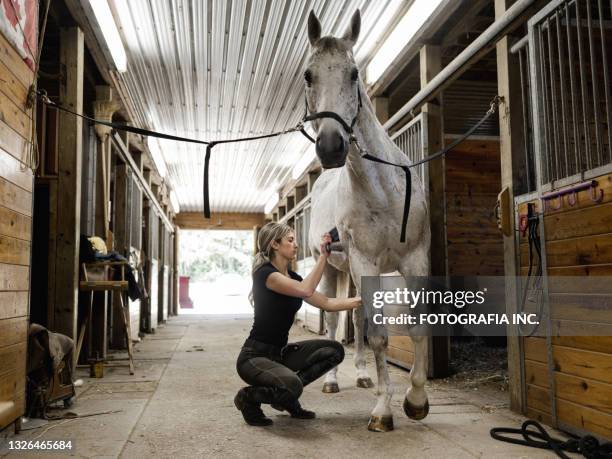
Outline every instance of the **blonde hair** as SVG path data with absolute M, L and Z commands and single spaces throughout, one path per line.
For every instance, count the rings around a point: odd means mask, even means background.
M 252 267 L 252 274 L 254 274 L 259 268 L 273 259 L 274 251 L 272 247 L 272 242 L 281 242 L 282 238 L 294 231 L 288 224 L 274 222 L 270 222 L 263 226 L 258 233 L 257 244 L 258 251 L 254 259 Z M 249 301 L 253 307 L 254 306 L 253 295 L 253 291 L 252 289 L 248 296 Z
M 252 274 L 256 272 L 261 266 L 269 262 L 273 259 L 274 251 L 272 247 L 273 242 L 281 242 L 282 238 L 294 231 L 289 225 L 283 223 L 271 222 L 265 225 L 260 229 L 257 240 L 257 245 L 258 251 L 254 259 L 252 267 Z

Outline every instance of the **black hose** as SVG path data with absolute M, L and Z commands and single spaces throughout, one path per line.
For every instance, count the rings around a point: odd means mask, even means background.
M 550 436 L 542 426 L 541 424 L 533 420 L 527 420 L 522 425 L 520 429 L 513 428 L 497 427 L 490 430 L 491 437 L 496 440 L 514 444 L 554 451 L 557 456 L 563 459 L 571 459 L 563 452 L 578 453 L 588 459 L 612 459 L 612 443 L 600 443 L 598 439 L 591 435 L 587 435 L 580 438 L 576 437 L 564 441 Z M 521 436 L 524 438 L 516 438 L 511 435 Z M 528 429 L 531 425 L 537 430 Z M 509 436 L 505 436 L 500 434 L 512 434 Z

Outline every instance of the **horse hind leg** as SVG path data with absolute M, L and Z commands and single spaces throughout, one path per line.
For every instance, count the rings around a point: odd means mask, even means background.
M 327 265 L 324 271 L 319 287 L 320 294 L 321 293 L 329 298 L 336 298 L 336 282 L 338 271 L 330 265 Z M 335 393 L 339 392 L 339 386 L 337 380 L 337 367 L 334 367 L 326 374 L 322 390 L 325 393 Z M 327 337 L 332 340 L 336 340 L 336 336 L 339 316 L 339 312 L 325 312 L 325 320 L 327 327 Z

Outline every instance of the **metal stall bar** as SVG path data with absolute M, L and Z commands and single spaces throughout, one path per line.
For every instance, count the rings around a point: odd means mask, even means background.
M 602 0 L 598 0 L 598 8 L 601 44 L 602 56 L 602 61 L 604 84 L 604 91 L 606 107 L 607 132 L 608 136 L 608 161 L 612 162 L 612 119 L 611 104 L 609 71 L 607 57 L 606 38 L 604 34 L 604 11 L 602 3 Z M 610 5 L 611 14 L 612 16 L 612 1 Z
M 593 37 L 593 30 L 591 6 L 591 0 L 587 0 L 586 3 L 589 50 L 590 57 L 593 103 L 595 129 L 596 143 L 597 149 L 596 153 L 597 157 L 597 166 L 601 166 L 603 164 L 602 159 L 602 152 L 603 148 L 601 136 L 600 108 L 599 93 L 599 89 L 596 60 L 595 59 L 595 47 Z
M 577 0 L 575 2 L 578 46 L 579 64 L 581 87 L 582 107 L 583 123 L 586 153 L 586 166 L 581 166 L 581 170 L 586 169 L 592 169 L 591 154 L 590 128 L 588 118 L 587 104 L 588 96 L 586 86 L 586 77 L 584 65 L 584 56 L 582 34 L 581 29 L 582 29 L 581 25 L 580 6 Z
M 565 177 L 571 175 L 570 170 L 568 154 L 569 142 L 567 120 L 566 114 L 567 112 L 565 77 L 565 54 L 563 50 L 562 39 L 562 30 L 560 16 L 563 10 L 559 10 L 555 16 L 555 22 L 557 33 L 557 43 L 560 85 L 561 105 L 563 141 L 564 163 L 564 170 L 562 170 L 562 176 Z
M 541 145 L 540 155 L 540 160 L 543 160 L 543 167 L 540 171 L 536 173 L 538 180 L 543 184 L 551 181 L 551 176 L 549 168 L 549 164 L 550 150 L 553 145 L 553 138 L 551 122 L 551 114 L 549 108 L 549 94 L 547 82 L 548 78 L 547 69 L 545 62 L 545 54 L 542 34 L 538 34 L 538 41 L 533 43 L 537 48 L 539 59 L 533 62 L 539 67 L 534 70 L 534 75 L 539 76 L 539 80 L 541 91 L 539 92 L 542 98 L 541 109 L 543 113 L 542 124 L 544 137 L 544 141 Z M 534 108 L 534 114 L 536 113 Z
M 582 153 L 582 149 L 579 140 L 579 116 L 577 110 L 577 106 L 578 96 L 576 90 L 577 83 L 576 83 L 573 46 L 571 30 L 571 17 L 569 7 L 569 3 L 565 4 L 566 25 L 569 71 L 571 96 L 572 118 L 573 134 L 575 161 L 575 169 L 574 173 L 578 173 L 580 170 L 580 158 Z
M 560 145 L 560 138 L 558 126 L 558 113 L 557 94 L 555 70 L 555 57 L 553 53 L 553 44 L 554 40 L 551 33 L 552 26 L 551 17 L 546 19 L 546 45 L 548 57 L 548 72 L 550 83 L 550 88 L 549 97 L 551 108 L 551 115 L 552 133 L 554 145 L 554 150 L 550 153 L 548 158 L 550 165 L 551 175 L 550 180 L 552 181 L 561 178 L 559 167 Z M 555 12 L 554 16 L 558 15 Z

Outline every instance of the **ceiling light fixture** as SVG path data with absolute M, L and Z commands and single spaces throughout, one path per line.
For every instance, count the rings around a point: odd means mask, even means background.
M 107 60 L 111 60 L 118 72 L 125 72 L 127 69 L 127 58 L 123 44 L 116 24 L 107 0 L 82 0 L 81 2 L 88 18 L 95 17 L 97 25 L 92 22 L 92 26 L 97 37 L 101 44 L 106 44 L 105 54 L 107 54 Z M 104 43 L 101 42 L 101 37 Z
M 366 69 L 366 80 L 368 84 L 372 84 L 376 82 L 397 57 L 403 49 L 416 34 L 433 13 L 443 0 L 415 0 L 406 13 L 373 57 Z
M 147 137 L 147 145 L 148 147 L 159 174 L 162 178 L 166 176 L 167 170 L 165 162 L 161 148 L 159 143 L 157 139 L 151 137 Z

